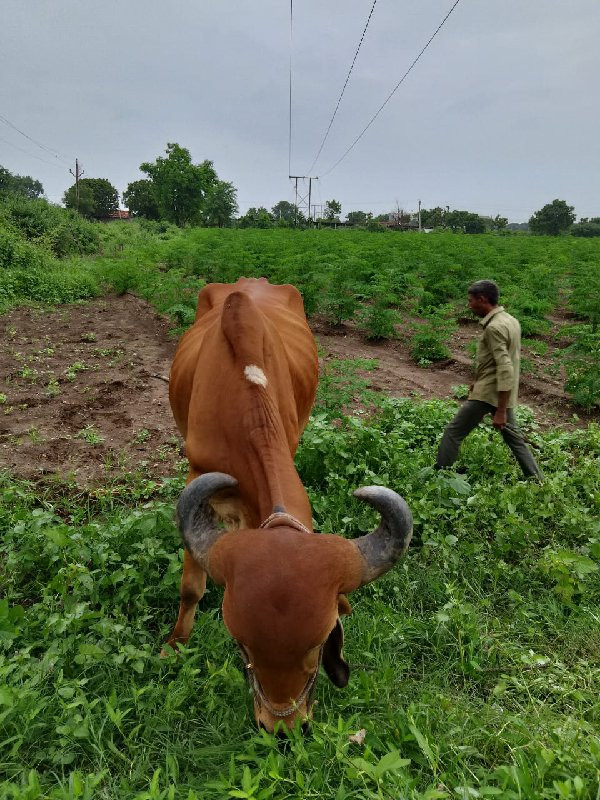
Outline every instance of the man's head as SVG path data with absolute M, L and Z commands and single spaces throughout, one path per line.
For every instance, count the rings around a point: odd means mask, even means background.
M 490 280 L 480 280 L 470 285 L 468 289 L 468 304 L 470 309 L 478 316 L 482 318 L 486 316 L 490 311 L 498 305 L 499 291 L 497 284 Z

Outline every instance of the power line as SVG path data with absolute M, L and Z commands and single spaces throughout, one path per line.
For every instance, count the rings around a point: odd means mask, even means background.
M 344 84 L 328 126 L 318 151 L 311 166 L 307 171 L 310 174 L 319 158 L 333 123 L 352 72 L 360 49 L 363 41 L 372 16 L 377 0 L 373 0 L 372 6 L 365 25 L 359 42 L 355 52 L 353 60 L 345 80 Z
M 37 141 L 37 140 L 30 136 L 15 125 L 9 120 L 7 118 L 0 114 L 0 120 L 13 129 L 45 151 L 56 158 L 64 161 L 64 157 L 56 151 Z
M 343 154 L 325 173 L 322 173 L 321 177 L 327 175 L 334 170 L 356 145 L 373 123 L 412 70 L 432 42 L 460 1 L 456 0 L 444 18 L 412 63 L 383 103 L 365 127 Z
M 1 137 L 0 136 L 0 141 L 1 141 L 16 149 L 30 157 L 57 168 L 58 169 L 62 170 L 64 169 L 55 162 L 51 162 L 36 155 L 31 153 L 24 149 Z
M 292 137 L 292 64 L 293 42 L 293 0 L 290 0 L 290 46 L 289 69 L 289 133 L 288 156 L 288 175 L 291 175 L 291 159 Z

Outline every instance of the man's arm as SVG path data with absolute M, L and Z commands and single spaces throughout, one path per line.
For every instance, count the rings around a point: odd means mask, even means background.
M 507 406 L 510 394 L 510 391 L 498 391 L 498 406 L 493 416 L 492 422 L 494 427 L 501 430 L 507 423 Z
M 493 328 L 487 328 L 486 333 L 496 366 L 496 377 L 498 396 L 498 405 L 493 417 L 493 426 L 501 430 L 506 424 L 507 420 L 507 409 L 509 398 L 515 382 L 515 374 L 511 358 L 508 352 L 506 336 L 503 331 Z

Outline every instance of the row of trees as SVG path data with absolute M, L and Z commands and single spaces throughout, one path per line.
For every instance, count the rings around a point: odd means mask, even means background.
M 164 220 L 180 226 L 187 225 L 224 226 L 230 224 L 238 210 L 235 187 L 231 183 L 220 180 L 212 162 L 208 160 L 194 165 L 190 152 L 176 143 L 168 143 L 165 156 L 158 157 L 154 162 L 143 162 L 139 170 L 148 177 L 130 183 L 123 193 L 123 201 L 132 215 L 154 220 Z M 66 207 L 76 209 L 87 218 L 105 219 L 118 209 L 119 196 L 117 189 L 105 178 L 82 178 L 64 193 L 63 200 Z
M 235 220 L 238 208 L 235 188 L 232 183 L 220 180 L 212 162 L 208 160 L 194 165 L 190 152 L 176 143 L 168 143 L 165 154 L 154 161 L 141 163 L 140 169 L 147 177 L 130 183 L 123 194 L 123 200 L 132 215 L 154 220 L 164 220 L 180 226 L 186 225 L 255 227 L 259 228 L 300 226 L 304 227 L 310 222 L 293 203 L 283 200 L 274 205 L 270 211 L 263 207 L 252 208 Z M 65 207 L 75 209 L 88 218 L 108 219 L 118 209 L 119 197 L 117 189 L 106 178 L 82 178 L 63 194 Z M 557 235 L 569 232 L 577 236 L 600 236 L 600 217 L 583 218 L 576 225 L 574 209 L 563 200 L 556 199 L 533 214 L 527 227 L 532 234 Z M 471 234 L 504 230 L 509 222 L 504 216 L 486 217 L 468 211 L 437 207 L 421 210 L 421 226 L 427 229 L 443 229 Z M 355 210 L 346 215 L 346 224 L 377 229 L 380 223 L 396 223 L 400 227 L 416 226 L 417 215 L 398 211 L 374 217 L 370 212 Z M 10 193 L 33 199 L 43 196 L 43 184 L 29 176 L 14 175 L 0 165 L 0 194 Z M 322 220 L 331 223 L 340 222 L 342 205 L 333 198 L 325 203 Z
M 309 224 L 309 220 L 295 204 L 288 201 L 282 200 L 275 204 L 270 212 L 264 207 L 253 207 L 237 220 L 237 225 L 243 228 L 254 227 L 259 228 L 282 227 L 305 227 Z M 333 199 L 326 202 L 322 220 L 331 223 L 340 221 L 341 205 L 337 200 Z

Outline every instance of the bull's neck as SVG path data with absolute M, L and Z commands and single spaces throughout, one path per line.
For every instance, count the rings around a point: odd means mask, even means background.
M 278 474 L 277 479 L 274 486 L 270 485 L 264 487 L 264 491 L 259 490 L 258 500 L 260 521 L 264 522 L 274 512 L 283 511 L 295 518 L 307 528 L 312 531 L 312 512 L 306 491 L 294 469 L 293 475 Z
M 287 443 L 279 443 L 270 438 L 265 442 L 263 433 L 254 432 L 252 436 L 253 449 L 260 453 L 259 463 L 254 467 L 256 477 L 261 477 L 256 482 L 256 504 L 261 523 L 275 511 L 284 511 L 296 518 L 305 526 L 312 531 L 312 512 L 306 491 L 296 471 Z M 264 440 L 259 445 L 258 439 Z

